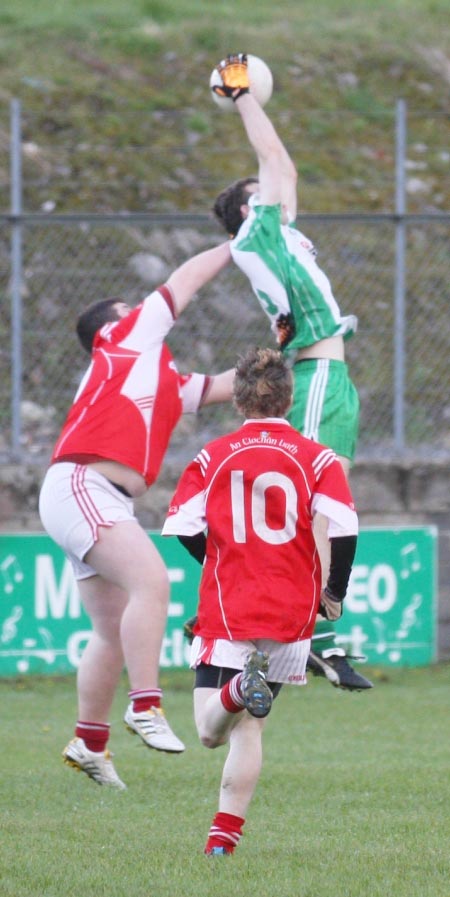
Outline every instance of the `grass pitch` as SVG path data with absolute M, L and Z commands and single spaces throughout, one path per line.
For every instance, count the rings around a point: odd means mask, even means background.
M 284 688 L 274 706 L 265 734 L 265 755 L 263 771 L 239 847 L 232 858 L 207 858 L 201 853 L 215 808 L 225 748 L 209 752 L 198 744 L 192 718 L 190 672 L 164 673 L 162 681 L 169 720 L 188 745 L 184 755 L 172 756 L 150 751 L 127 733 L 121 719 L 127 702 L 125 678 L 112 713 L 112 747 L 118 772 L 129 787 L 125 793 L 101 788 L 84 775 L 64 766 L 60 754 L 73 729 L 75 710 L 75 679 L 0 680 L 2 715 L 0 797 L 2 809 L 0 848 L 0 892 L 3 897 L 74 897 L 81 895 L 117 897 L 272 897 L 315 897 L 327 894 L 340 897 L 450 897 L 449 717 L 450 665 L 418 670 L 368 671 L 377 685 L 370 693 L 349 694 L 335 690 L 324 680 L 312 678 L 307 688 Z

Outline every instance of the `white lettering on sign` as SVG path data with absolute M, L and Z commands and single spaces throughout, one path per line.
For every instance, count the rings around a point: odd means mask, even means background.
M 364 657 L 364 648 L 365 644 L 368 640 L 368 636 L 364 632 L 361 626 L 357 625 L 352 625 L 348 633 L 342 634 L 337 634 L 335 640 L 337 645 L 343 646 L 348 651 L 355 657 Z
M 190 655 L 190 646 L 184 638 L 182 629 L 173 629 L 171 635 L 166 635 L 163 639 L 160 657 L 160 668 L 177 667 L 181 667 L 185 665 L 189 665 Z
M 345 606 L 352 612 L 356 614 L 364 614 L 370 610 L 380 614 L 387 613 L 395 604 L 397 597 L 397 578 L 395 570 L 389 564 L 378 564 L 371 568 L 367 565 L 355 565 L 352 571 L 345 601 Z
M 54 560 L 51 555 L 37 554 L 35 562 L 35 613 L 36 619 L 45 619 L 49 617 L 56 619 L 61 619 L 66 616 L 72 619 L 80 617 L 81 613 L 80 600 L 78 590 L 70 562 L 66 560 L 63 566 L 59 584 L 57 580 L 54 567 Z
M 49 617 L 55 619 L 62 619 L 66 617 L 72 619 L 77 619 L 81 616 L 82 610 L 77 585 L 70 562 L 66 559 L 63 566 L 59 583 L 57 579 L 53 556 L 40 554 L 35 558 L 35 619 L 45 619 Z M 169 568 L 168 572 L 170 583 L 182 583 L 185 579 L 185 571 L 180 568 Z M 184 604 L 179 602 L 170 602 L 168 616 L 182 616 L 184 612 Z
M 184 583 L 186 576 L 186 572 L 182 567 L 174 568 L 168 568 L 168 573 L 170 583 Z

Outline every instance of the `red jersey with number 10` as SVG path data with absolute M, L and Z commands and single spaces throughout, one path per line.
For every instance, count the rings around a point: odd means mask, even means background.
M 329 519 L 329 537 L 358 534 L 358 522 L 351 494 L 341 465 L 332 450 L 305 438 L 283 419 L 247 420 L 240 429 L 206 445 L 181 476 L 163 531 L 164 535 L 193 535 L 207 529 L 206 556 L 201 580 L 197 633 L 205 638 L 221 638 L 239 640 L 267 638 L 287 643 L 312 636 L 321 589 L 321 568 L 312 530 L 312 517 L 319 511 Z

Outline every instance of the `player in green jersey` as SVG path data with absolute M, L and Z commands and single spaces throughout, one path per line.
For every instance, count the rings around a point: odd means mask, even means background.
M 214 205 L 214 212 L 231 237 L 231 253 L 235 262 L 247 276 L 263 310 L 269 318 L 279 346 L 292 362 L 294 378 L 294 402 L 288 419 L 302 434 L 332 448 L 337 454 L 347 476 L 355 454 L 359 417 L 359 398 L 345 362 L 344 342 L 357 330 L 357 319 L 354 315 L 343 316 L 333 294 L 329 279 L 317 264 L 315 246 L 295 225 L 297 210 L 297 172 L 293 162 L 266 113 L 251 94 L 245 53 L 226 57 L 217 67 L 223 84 L 215 87 L 217 93 L 233 98 L 258 162 L 258 176 L 238 180 L 220 193 Z M 312 673 L 324 676 L 335 686 L 350 690 L 370 689 L 372 683 L 353 669 L 337 642 L 333 624 L 318 616 L 308 665 Z M 317 514 L 318 522 L 315 532 L 325 582 L 329 567 L 329 544 L 326 519 Z

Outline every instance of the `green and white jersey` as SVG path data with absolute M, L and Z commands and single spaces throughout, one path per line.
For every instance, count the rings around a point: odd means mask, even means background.
M 281 330 L 277 322 L 290 314 L 290 324 L 294 331 L 282 345 L 284 351 L 300 349 L 314 344 L 320 340 L 337 335 L 348 338 L 357 330 L 357 319 L 354 315 L 342 316 L 338 305 L 333 295 L 329 280 L 317 264 L 315 250 L 312 242 L 294 226 L 281 224 L 281 205 L 260 205 L 258 195 L 251 196 L 249 214 L 231 243 L 231 253 L 236 264 L 247 276 L 262 308 L 271 321 L 271 326 L 280 343 Z

